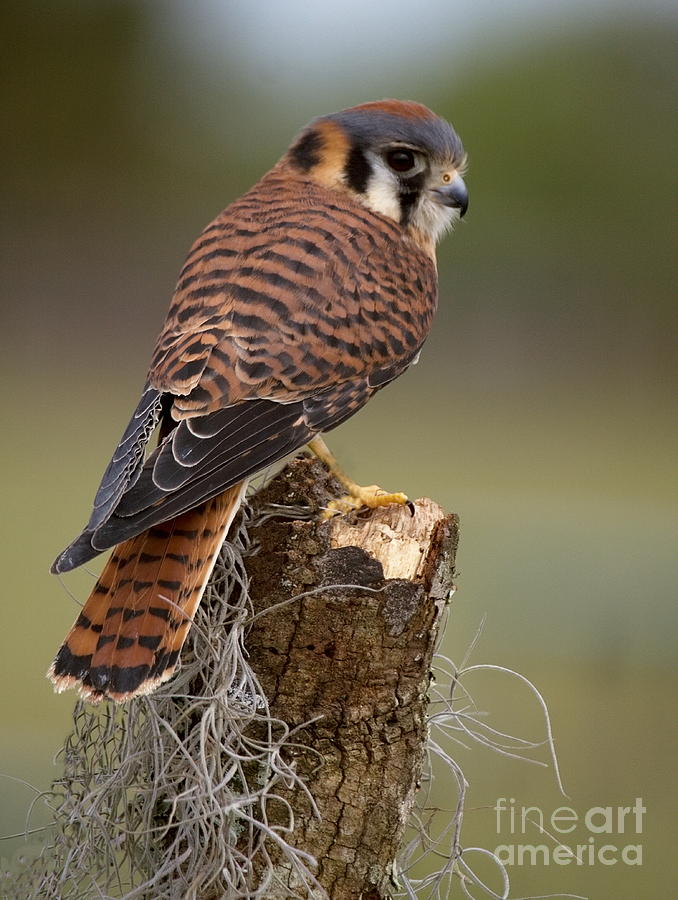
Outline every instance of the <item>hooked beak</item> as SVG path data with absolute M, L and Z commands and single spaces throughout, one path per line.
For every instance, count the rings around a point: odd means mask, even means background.
M 469 201 L 467 188 L 464 181 L 460 175 L 456 174 L 450 183 L 444 186 L 432 189 L 435 200 L 442 205 L 460 210 L 460 217 L 463 217 L 468 208 Z

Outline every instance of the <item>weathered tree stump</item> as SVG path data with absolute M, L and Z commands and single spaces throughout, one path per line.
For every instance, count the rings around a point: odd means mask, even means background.
M 317 858 L 317 879 L 330 900 L 383 900 L 394 888 L 394 863 L 418 787 L 427 739 L 427 692 L 441 609 L 451 589 L 458 534 L 457 519 L 430 500 L 416 500 L 414 516 L 407 507 L 391 507 L 323 521 L 319 510 L 342 490 L 319 462 L 302 458 L 290 464 L 255 500 L 255 506 L 313 504 L 319 512 L 307 520 L 269 519 L 249 533 L 260 545 L 260 552 L 246 560 L 256 621 L 246 641 L 251 663 L 268 698 L 271 714 L 294 727 L 303 726 L 296 736 L 296 765 L 317 808 L 299 786 L 277 792 L 294 811 L 295 828 L 289 842 Z M 267 898 L 289 897 L 300 885 L 285 859 L 280 858 L 276 875 L 287 888 L 272 888 Z M 281 823 L 289 814 L 280 802 Z

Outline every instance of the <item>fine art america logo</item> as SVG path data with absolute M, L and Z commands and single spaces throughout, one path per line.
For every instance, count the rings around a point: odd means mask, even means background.
M 591 866 L 597 864 L 611 866 L 619 864 L 633 866 L 642 865 L 643 847 L 636 837 L 643 833 L 643 818 L 646 812 L 641 798 L 636 798 L 633 806 L 605 807 L 592 807 L 580 814 L 569 806 L 560 806 L 548 815 L 541 808 L 516 806 L 514 798 L 498 798 L 495 806 L 497 835 L 509 835 L 513 842 L 498 845 L 493 852 L 504 865 L 568 865 Z M 526 842 L 528 833 L 532 835 L 536 832 L 543 838 L 540 843 Z M 578 837 L 572 833 L 578 829 Z

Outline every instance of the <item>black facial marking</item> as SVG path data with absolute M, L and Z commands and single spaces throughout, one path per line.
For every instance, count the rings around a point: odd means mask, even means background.
M 320 133 L 315 130 L 309 130 L 304 133 L 290 150 L 290 158 L 294 165 L 302 172 L 307 172 L 314 167 L 320 162 L 320 151 L 322 147 L 322 139 Z
M 364 193 L 366 189 L 371 173 L 371 167 L 362 149 L 356 144 L 354 144 L 349 154 L 346 164 L 345 173 L 349 186 L 358 193 Z
M 400 224 L 404 226 L 409 224 L 413 216 L 414 210 L 423 189 L 427 174 L 426 171 L 421 171 L 414 176 L 400 179 L 399 200 L 401 213 Z

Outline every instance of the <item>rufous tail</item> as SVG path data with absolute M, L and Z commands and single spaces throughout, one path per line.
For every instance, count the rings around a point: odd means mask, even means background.
M 150 692 L 172 675 L 176 668 L 180 652 L 229 527 L 241 503 L 245 488 L 244 482 L 177 517 L 116 546 L 82 611 L 66 638 L 48 673 L 58 692 L 75 686 L 85 699 L 95 703 L 106 697 L 119 702 Z

